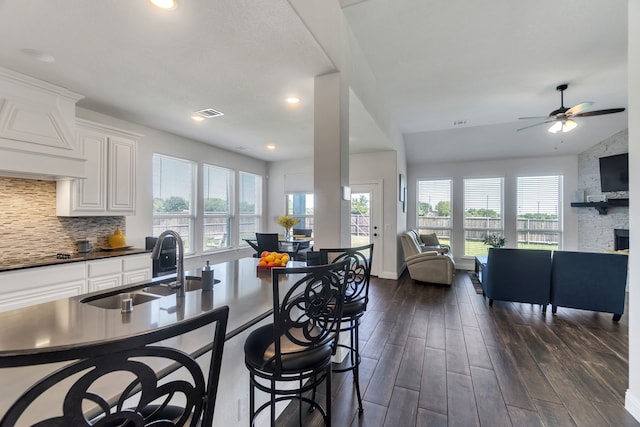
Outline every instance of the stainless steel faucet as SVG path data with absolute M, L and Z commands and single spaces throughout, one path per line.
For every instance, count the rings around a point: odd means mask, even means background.
M 166 230 L 159 235 L 151 255 L 152 259 L 159 259 L 162 245 L 165 237 L 170 236 L 174 238 L 176 242 L 178 252 L 176 281 L 172 286 L 177 288 L 176 297 L 185 297 L 185 285 L 184 262 L 184 245 L 180 236 L 176 231 L 170 230 Z

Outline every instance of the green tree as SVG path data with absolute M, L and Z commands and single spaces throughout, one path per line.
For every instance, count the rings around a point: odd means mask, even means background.
M 557 215 L 541 213 L 526 213 L 524 214 L 518 215 L 519 220 L 520 219 L 532 219 L 551 220 L 556 220 L 558 219 Z
M 228 204 L 226 200 L 218 198 L 208 198 L 204 200 L 204 206 L 205 212 L 210 213 L 225 213 L 229 212 L 228 208 Z
M 165 212 L 164 203 L 163 199 L 159 198 L 154 198 L 153 201 L 153 211 L 156 212 Z
M 187 201 L 183 198 L 178 196 L 172 196 L 165 200 L 163 204 L 163 212 L 181 212 L 189 210 L 189 206 Z
M 431 205 L 429 203 L 425 202 L 419 202 L 418 205 L 418 216 L 426 216 L 432 209 Z
M 363 194 L 359 199 L 355 200 L 352 200 L 351 207 L 351 213 L 354 214 L 368 215 L 369 211 L 369 201 Z
M 241 214 L 248 214 L 255 213 L 255 204 L 251 203 L 251 204 L 243 200 L 240 204 L 239 209 Z
M 469 217 L 492 218 L 499 218 L 500 216 L 497 212 L 491 209 L 487 209 L 483 208 L 479 209 L 471 208 L 465 212 L 465 217 Z
M 437 203 L 436 207 L 436 211 L 438 216 L 443 216 L 447 217 L 450 216 L 451 211 L 450 202 L 446 201 L 441 201 Z

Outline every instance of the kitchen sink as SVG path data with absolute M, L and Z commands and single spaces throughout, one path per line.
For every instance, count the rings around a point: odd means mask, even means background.
M 156 295 L 163 296 L 171 295 L 177 292 L 177 288 L 173 287 L 173 282 L 168 284 L 161 284 L 145 288 L 142 290 L 148 294 L 152 294 Z M 185 292 L 193 291 L 202 289 L 202 281 L 200 277 L 194 276 L 187 276 L 184 286 L 185 288 Z M 214 285 L 221 281 L 214 279 Z
M 147 293 L 133 292 L 127 292 L 123 293 L 104 297 L 99 296 L 81 300 L 81 302 L 94 306 L 106 309 L 122 309 L 123 301 L 129 298 L 131 299 L 134 306 L 140 304 L 146 303 L 160 298 L 160 296 Z

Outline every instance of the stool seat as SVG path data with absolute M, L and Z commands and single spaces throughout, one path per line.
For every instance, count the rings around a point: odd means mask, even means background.
M 282 373 L 296 372 L 313 369 L 315 367 L 326 363 L 331 358 L 333 351 L 332 343 L 326 343 L 315 348 L 311 348 L 301 346 L 295 343 L 285 335 L 280 337 L 280 344 L 282 352 Z M 246 340 L 244 348 L 246 364 L 256 369 L 269 372 L 274 372 L 276 368 L 275 361 L 274 325 L 270 324 L 259 328 L 251 333 Z M 303 338 L 301 330 L 293 330 L 292 335 Z M 314 328 L 310 335 L 319 335 L 317 328 Z

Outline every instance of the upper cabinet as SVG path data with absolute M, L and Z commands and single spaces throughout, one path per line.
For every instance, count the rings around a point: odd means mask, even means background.
M 137 141 L 141 135 L 84 120 L 78 119 L 76 125 L 78 144 L 83 156 L 86 160 L 86 179 L 78 179 L 58 180 L 57 185 L 57 216 L 119 216 L 135 214 L 136 162 Z
M 82 96 L 57 86 L 0 67 L 0 173 L 18 175 L 26 174 L 47 177 L 85 177 L 85 162 L 75 136 L 75 104 Z

